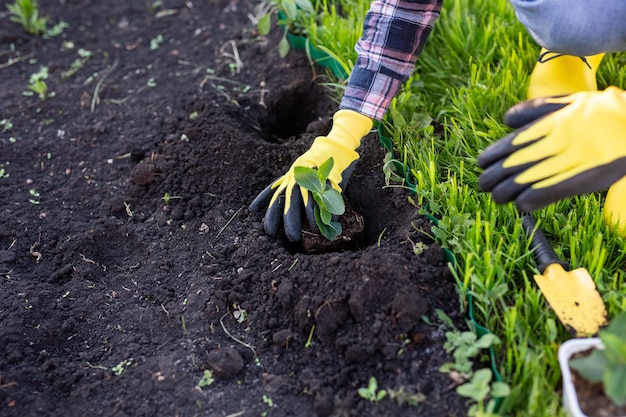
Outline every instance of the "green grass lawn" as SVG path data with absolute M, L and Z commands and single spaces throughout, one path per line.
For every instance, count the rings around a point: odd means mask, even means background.
M 396 99 L 382 126 L 383 130 L 393 141 L 396 158 L 410 169 L 409 179 L 415 191 L 414 199 L 427 207 L 428 213 L 438 219 L 438 226 L 430 232 L 455 256 L 454 273 L 458 280 L 460 306 L 465 312 L 469 308 L 467 295 L 471 295 L 474 323 L 487 328 L 502 341 L 495 349 L 495 363 L 503 381 L 511 387 L 511 393 L 499 403 L 498 414 L 516 416 L 564 416 L 561 408 L 560 377 L 557 356 L 559 344 L 571 337 L 547 304 L 532 278 L 537 271 L 518 213 L 513 205 L 496 206 L 488 195 L 479 191 L 477 183 L 480 172 L 475 163 L 479 151 L 511 131 L 501 122 L 504 111 L 525 98 L 529 77 L 540 49 L 517 20 L 508 0 L 448 0 L 418 63 L 417 70 Z M 625 239 L 611 232 L 602 218 L 603 193 L 599 193 L 565 200 L 536 212 L 535 216 L 559 256 L 574 268 L 583 267 L 588 270 L 605 302 L 610 318 L 626 308 L 624 262 Z M 369 0 L 342 0 L 344 15 L 331 15 L 332 7 L 324 1 L 325 25 L 310 28 L 310 43 L 330 53 L 349 71 L 355 59 L 353 47 L 360 34 L 363 15 L 369 4 Z M 612 85 L 624 87 L 626 76 L 626 54 L 607 54 L 598 72 L 599 89 Z M 343 24 L 329 24 L 327 19 L 343 19 Z M 341 83 L 331 85 L 340 93 Z M 389 186 L 402 186 L 393 180 Z M 478 366 L 489 367 L 488 361 Z

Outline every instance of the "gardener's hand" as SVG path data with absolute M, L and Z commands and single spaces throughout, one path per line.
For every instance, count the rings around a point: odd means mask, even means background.
M 488 147 L 478 158 L 478 165 L 485 170 L 480 176 L 479 185 L 482 190 L 490 192 L 497 203 L 514 201 L 519 210 L 528 213 L 564 198 L 603 190 L 626 175 L 626 93 L 614 86 L 600 92 L 582 92 L 560 97 L 539 98 L 523 102 L 511 108 L 505 116 L 505 124 L 518 129 Z
M 332 156 L 334 163 L 333 168 L 328 176 L 328 180 L 333 188 L 341 193 L 359 157 L 356 151 L 362 139 L 371 130 L 373 123 L 370 118 L 350 110 L 339 110 L 334 114 L 332 130 L 325 136 L 317 137 L 309 150 L 296 159 L 286 174 L 274 181 L 260 193 L 250 205 L 250 210 L 256 212 L 267 209 L 263 222 L 266 233 L 271 236 L 275 236 L 279 234 L 282 222 L 287 239 L 293 242 L 301 241 L 302 215 L 304 211 L 312 230 L 318 231 L 314 216 L 314 200 L 308 191 L 299 187 L 296 183 L 294 172 L 295 166 L 318 167 Z

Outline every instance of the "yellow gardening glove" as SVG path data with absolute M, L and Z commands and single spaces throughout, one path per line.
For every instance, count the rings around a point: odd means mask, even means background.
M 626 237 L 626 177 L 622 178 L 609 187 L 604 203 L 604 208 L 603 210 L 605 222 L 621 235 Z
M 328 177 L 328 181 L 335 190 L 342 192 L 342 185 L 345 186 L 359 157 L 356 151 L 360 144 L 362 138 L 367 135 L 372 128 L 374 122 L 370 118 L 350 110 L 338 110 L 333 117 L 333 126 L 327 136 L 321 136 L 316 138 L 309 150 L 295 160 L 287 173 L 273 182 L 261 192 L 250 205 L 250 210 L 256 212 L 267 209 L 263 222 L 266 233 L 271 236 L 278 236 L 282 222 L 288 241 L 297 242 L 301 240 L 302 213 L 305 213 L 310 226 L 314 230 L 318 230 L 313 214 L 315 201 L 306 189 L 302 189 L 297 185 L 294 174 L 294 168 L 298 166 L 311 167 L 318 167 L 332 156 L 334 163 L 333 167 Z
M 596 73 L 605 53 L 582 58 L 574 56 L 560 55 L 549 52 L 543 48 L 537 62 L 530 77 L 528 92 L 528 99 L 541 97 L 567 95 L 582 91 L 597 91 Z M 604 204 L 604 220 L 621 235 L 626 236 L 626 177 L 609 187 Z
M 531 74 L 528 90 L 528 99 L 543 97 L 562 95 L 567 95 L 582 91 L 597 91 L 596 73 L 599 65 L 605 54 L 601 54 L 585 57 L 580 57 L 568 55 L 561 55 L 550 52 L 543 48 L 540 53 L 538 61 Z
M 490 192 L 497 203 L 515 202 L 520 211 L 530 212 L 567 197 L 604 190 L 626 175 L 626 93 L 614 86 L 600 92 L 582 92 L 563 97 L 541 98 L 525 101 L 511 108 L 505 116 L 505 124 L 518 129 L 490 146 L 478 156 L 478 165 L 485 170 L 479 178 L 479 186 L 484 191 Z

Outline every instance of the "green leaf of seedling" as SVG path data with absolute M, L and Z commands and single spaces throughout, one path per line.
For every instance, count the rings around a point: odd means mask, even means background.
M 329 226 L 333 229 L 335 234 L 335 238 L 342 233 L 342 227 L 340 223 L 336 221 L 332 221 Z
M 310 0 L 296 0 L 295 2 L 297 6 L 297 8 L 299 8 L 306 12 L 311 13 L 315 11 L 313 6 Z
M 265 36 L 270 33 L 271 25 L 271 16 L 268 12 L 260 18 L 257 23 L 257 28 L 260 36 Z
M 492 345 L 499 344 L 500 342 L 499 338 L 495 335 L 491 333 L 487 333 L 479 338 L 476 342 L 475 346 L 481 349 L 485 349 L 491 347 Z
M 308 190 L 314 193 L 322 193 L 324 190 L 324 183 L 319 180 L 317 170 L 313 168 L 301 166 L 295 166 L 294 169 L 294 175 L 296 182 L 299 186 Z
M 341 227 L 337 222 L 333 222 L 329 225 L 324 225 L 326 224 L 319 225 L 320 232 L 324 237 L 330 241 L 334 241 L 341 233 Z M 337 225 L 338 229 L 335 227 Z
M 489 384 L 492 378 L 492 373 L 490 369 L 484 368 L 485 369 L 480 369 L 475 372 L 470 382 L 464 384 L 457 387 L 456 392 L 460 395 L 474 400 L 479 403 L 482 403 L 489 394 L 490 388 Z
M 288 33 L 285 31 L 283 36 L 279 42 L 278 47 L 279 55 L 282 59 L 283 58 L 287 56 L 290 50 L 290 47 L 289 42 L 286 35 Z
M 599 332 L 600 334 L 605 333 L 610 333 L 624 337 L 626 334 L 626 312 L 619 314 L 611 320 L 608 326 L 604 329 Z
M 329 223 L 324 223 L 320 217 L 320 210 L 316 207 L 314 213 L 316 221 L 322 235 L 327 239 L 331 241 L 335 240 L 342 232 L 342 227 L 338 222 L 330 220 Z
M 328 225 L 330 225 L 332 221 L 332 214 L 328 211 L 324 209 L 320 208 L 319 211 L 320 220 L 321 220 L 323 224 Z
M 491 395 L 492 397 L 497 398 L 501 398 L 509 396 L 511 390 L 508 384 L 501 382 L 495 382 L 492 384 Z
M 626 344 L 623 339 L 623 337 L 617 334 L 601 331 L 599 335 L 605 347 L 604 351 L 604 355 L 608 361 L 612 364 L 626 364 Z
M 368 388 L 369 392 L 374 393 L 376 392 L 378 387 L 377 382 L 377 381 L 374 377 L 370 377 L 368 385 Z
M 294 20 L 296 19 L 297 11 L 297 5 L 295 0 L 280 0 L 279 4 L 279 8 L 284 12 L 288 20 Z
M 312 193 L 314 201 L 315 201 L 316 205 L 317 208 L 322 207 L 324 206 L 324 202 L 320 193 Z
M 626 405 L 626 366 L 621 366 L 619 367 L 610 367 L 606 369 L 603 379 L 603 385 L 606 395 L 619 407 Z
M 371 398 L 370 390 L 369 392 L 368 388 L 360 388 L 358 389 L 358 393 L 362 398 L 369 399 Z
M 609 364 L 603 352 L 599 350 L 594 350 L 588 357 L 573 359 L 569 362 L 570 367 L 575 370 L 586 379 L 593 382 L 598 382 L 602 381 L 605 368 L 609 366 Z
M 345 204 L 342 196 L 340 192 L 334 189 L 329 189 L 322 194 L 323 207 L 332 214 L 337 215 L 343 215 L 345 211 Z
M 334 165 L 334 158 L 330 157 L 325 161 L 318 167 L 317 174 L 319 179 L 322 184 L 325 184 L 328 177 Z

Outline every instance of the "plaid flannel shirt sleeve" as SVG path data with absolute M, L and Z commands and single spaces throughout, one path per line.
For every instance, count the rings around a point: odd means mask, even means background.
M 403 84 L 413 73 L 416 61 L 440 13 L 443 0 L 374 0 L 365 18 L 362 36 L 355 47 L 358 57 L 353 69 L 339 108 L 353 110 L 376 120 L 382 119 L 392 100 L 398 93 Z

